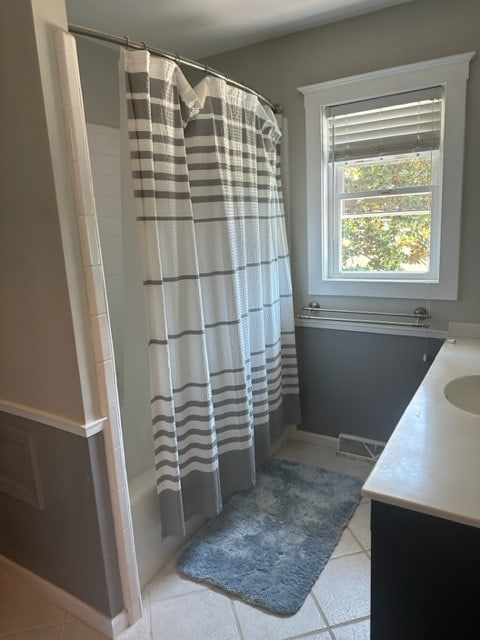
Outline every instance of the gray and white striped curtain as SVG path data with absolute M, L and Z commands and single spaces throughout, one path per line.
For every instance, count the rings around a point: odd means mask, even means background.
M 279 178 L 280 132 L 273 113 L 254 96 L 215 78 L 207 77 L 193 90 L 176 64 L 143 51 L 124 52 L 128 125 L 135 200 L 142 257 L 148 322 L 151 394 L 157 485 L 162 511 L 163 536 L 185 532 L 185 522 L 192 514 L 217 515 L 224 499 L 234 492 L 248 488 L 255 483 L 255 465 L 269 457 L 271 444 L 280 436 L 284 425 L 299 423 L 299 399 L 290 272 Z

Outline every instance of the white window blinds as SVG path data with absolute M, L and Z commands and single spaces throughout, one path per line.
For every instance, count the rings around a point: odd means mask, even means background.
M 329 136 L 329 161 L 337 162 L 397 154 L 428 151 L 439 149 L 441 136 L 443 86 L 442 86 L 325 107 Z

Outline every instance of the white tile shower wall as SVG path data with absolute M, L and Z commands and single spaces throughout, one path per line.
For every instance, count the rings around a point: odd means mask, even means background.
M 67 32 L 60 30 L 55 33 L 62 99 L 70 156 L 70 166 L 74 189 L 79 234 L 81 241 L 81 250 L 92 336 L 101 414 L 106 418 L 103 427 L 108 476 L 124 604 L 128 617 L 123 615 L 117 616 L 111 630 L 114 638 L 129 621 L 131 625 L 142 616 L 142 605 L 137 565 L 134 548 L 133 531 L 128 493 L 125 489 L 127 485 L 126 469 L 122 444 L 118 392 L 112 356 L 114 348 L 111 335 L 102 257 L 98 249 L 100 243 L 97 222 L 95 201 L 93 195 L 93 183 L 81 89 L 75 38 Z M 107 155 L 114 157 L 119 145 L 102 133 L 100 138 L 92 140 L 94 148 L 108 149 Z M 115 185 L 119 186 L 119 178 L 105 175 L 99 186 L 102 191 L 114 192 Z M 103 630 L 97 619 L 87 611 L 81 617 L 92 626 Z M 113 171 L 114 162 L 105 160 L 103 170 Z M 82 219 L 89 216 L 89 222 Z
M 123 315 L 124 294 L 123 289 L 123 262 L 120 174 L 120 136 L 117 128 L 87 122 L 87 130 L 93 179 L 98 224 L 104 269 L 117 373 L 117 382 L 120 398 L 123 394 L 123 342 L 124 338 Z

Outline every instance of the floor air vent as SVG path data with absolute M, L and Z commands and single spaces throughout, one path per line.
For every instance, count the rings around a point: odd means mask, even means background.
M 363 438 L 347 434 L 339 434 L 337 448 L 337 454 L 356 459 L 360 459 L 374 463 L 378 458 L 382 452 L 386 443 L 373 440 L 367 438 Z

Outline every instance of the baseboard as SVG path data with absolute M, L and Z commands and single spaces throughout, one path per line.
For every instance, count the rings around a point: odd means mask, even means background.
M 126 610 L 123 610 L 112 619 L 76 597 L 28 570 L 4 556 L 0 554 L 0 566 L 4 566 L 10 573 L 41 593 L 61 607 L 86 624 L 94 628 L 113 640 L 119 636 L 128 626 L 128 616 Z
M 323 446 L 337 450 L 338 439 L 333 437 L 313 433 L 302 430 L 295 426 L 292 427 L 289 427 L 288 438 L 291 441 L 298 441 L 312 444 L 318 446 Z

